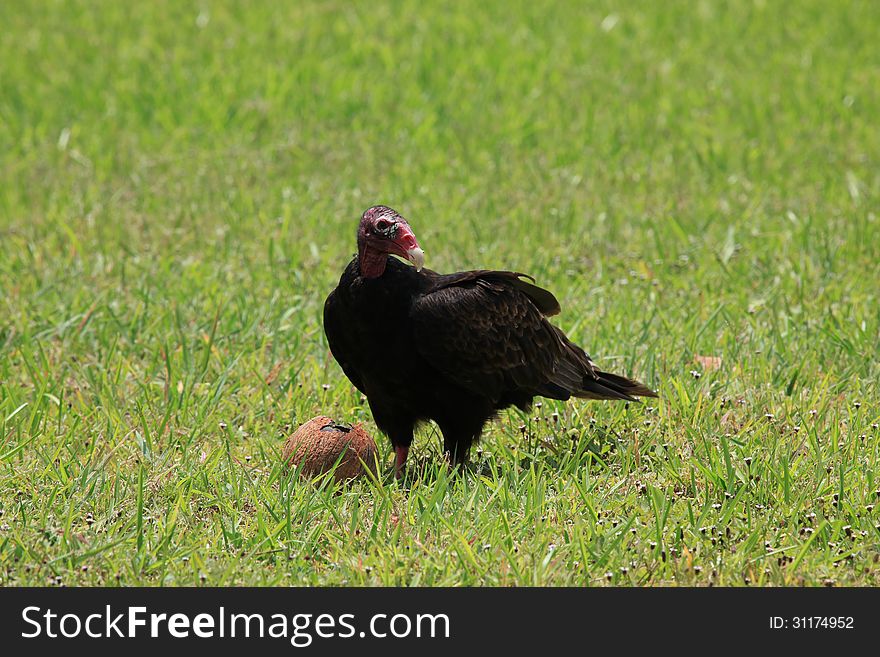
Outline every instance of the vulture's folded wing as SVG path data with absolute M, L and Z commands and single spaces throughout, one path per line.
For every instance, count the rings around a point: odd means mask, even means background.
M 331 353 L 353 385 L 361 392 L 366 394 L 360 374 L 355 368 L 353 360 L 359 345 L 352 344 L 352 339 L 350 322 L 346 322 L 338 297 L 338 293 L 334 291 L 328 297 L 325 302 L 323 314 L 323 321 L 325 333 Z
M 560 306 L 551 293 L 521 279 L 517 273 L 480 271 L 438 277 L 432 289 L 418 298 L 412 307 L 411 318 L 417 350 L 429 363 L 461 387 L 496 400 L 513 391 L 528 391 L 532 394 L 565 399 L 570 392 L 581 388 L 585 369 L 571 359 L 566 338 L 545 319 L 545 314 L 557 313 Z

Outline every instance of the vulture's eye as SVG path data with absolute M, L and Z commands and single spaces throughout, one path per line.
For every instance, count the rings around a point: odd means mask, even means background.
M 389 228 L 391 224 L 388 220 L 384 219 L 377 220 L 376 226 L 378 230 L 383 232 Z

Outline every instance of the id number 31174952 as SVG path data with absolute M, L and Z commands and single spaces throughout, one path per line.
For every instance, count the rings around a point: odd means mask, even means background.
M 854 618 L 850 616 L 795 616 L 789 617 L 775 616 L 771 616 L 769 620 L 770 629 L 854 629 Z

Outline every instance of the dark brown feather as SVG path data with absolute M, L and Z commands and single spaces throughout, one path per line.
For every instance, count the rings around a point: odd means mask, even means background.
M 528 407 L 536 395 L 563 400 L 574 397 L 636 401 L 637 396 L 657 396 L 640 382 L 598 370 L 588 355 L 545 318 L 560 312 L 557 298 L 515 272 L 480 270 L 443 275 L 427 270 L 417 271 L 394 258 L 388 260 L 384 273 L 376 279 L 361 278 L 356 257 L 343 273 L 338 288 L 328 297 L 324 311 L 325 330 L 331 351 L 353 384 L 366 395 L 377 424 L 390 438 L 393 444 L 409 447 L 415 423 L 434 419 L 444 436 L 444 449 L 463 461 L 472 442 L 478 438 L 486 421 L 507 406 Z

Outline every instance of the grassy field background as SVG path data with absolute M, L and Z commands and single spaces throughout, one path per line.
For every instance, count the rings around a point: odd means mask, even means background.
M 386 584 L 485 585 L 879 585 L 880 542 L 880 303 L 880 15 L 874 2 L 415 2 L 0 2 L 0 574 L 3 585 Z M 401 486 L 390 477 L 390 446 L 382 436 L 383 476 L 338 490 L 290 480 L 278 463 L 284 437 L 301 422 L 322 412 L 375 429 L 368 409 L 328 353 L 320 319 L 322 304 L 354 250 L 354 229 L 363 209 L 387 203 L 410 219 L 432 269 L 504 268 L 530 272 L 563 302 L 558 323 L 604 367 L 632 374 L 658 388 L 662 399 L 639 405 L 545 402 L 531 414 L 506 413 L 489 429 L 468 473 L 451 477 L 439 456 L 439 433 L 429 426 L 416 436 L 410 480 Z

